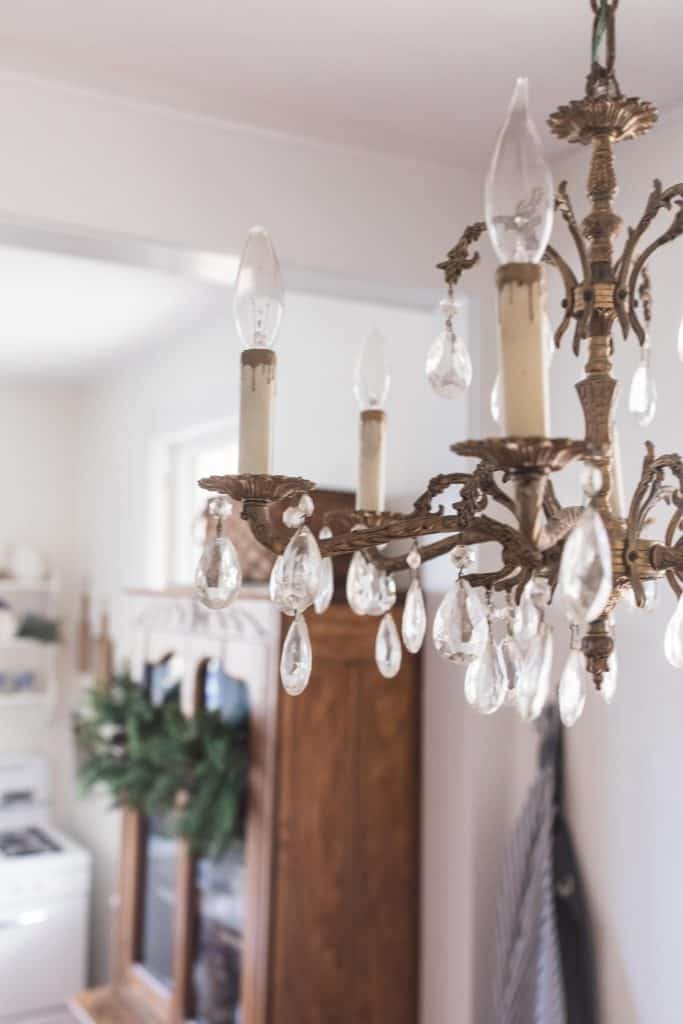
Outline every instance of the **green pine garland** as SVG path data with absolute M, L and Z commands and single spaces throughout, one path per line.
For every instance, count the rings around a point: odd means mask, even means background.
M 248 723 L 226 724 L 218 712 L 200 709 L 192 718 L 184 716 L 176 701 L 154 706 L 143 689 L 127 675 L 119 675 L 107 689 L 93 689 L 88 693 L 86 708 L 76 719 L 75 729 L 80 755 L 79 779 L 84 792 L 102 783 L 110 790 L 114 805 L 131 807 L 147 815 L 171 815 L 175 833 L 189 840 L 194 853 L 200 856 L 219 857 L 234 840 L 244 836 L 248 766 Z

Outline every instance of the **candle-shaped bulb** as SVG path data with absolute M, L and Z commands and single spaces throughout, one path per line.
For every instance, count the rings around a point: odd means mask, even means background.
M 538 263 L 546 248 L 552 228 L 554 208 L 554 188 L 549 168 L 545 160 L 539 138 L 529 114 L 528 105 L 528 79 L 519 78 L 516 84 L 505 123 L 498 138 L 485 186 L 485 219 L 493 247 L 500 262 Z
M 382 410 L 388 394 L 390 382 L 390 369 L 386 358 L 384 338 L 375 327 L 365 341 L 360 351 L 355 368 L 354 393 L 361 410 L 373 409 Z
M 245 349 L 271 347 L 277 334 L 282 316 L 284 298 L 279 263 L 269 233 L 262 227 L 256 226 L 249 231 L 242 254 L 234 292 L 233 309 L 236 325 Z

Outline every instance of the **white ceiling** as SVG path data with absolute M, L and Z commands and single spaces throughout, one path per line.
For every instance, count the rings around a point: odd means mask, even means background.
M 163 270 L 141 268 L 107 261 L 0 245 L 0 280 L 2 284 L 2 299 L 0 303 L 0 372 L 81 378 L 103 363 L 149 341 L 200 318 L 218 299 L 224 301 L 227 315 L 231 292 L 200 284 Z
M 539 118 L 561 102 L 581 96 L 588 62 L 591 17 L 588 0 L 346 0 L 342 4 L 315 0 L 129 0 L 26 0 L 4 6 L 0 42 L 4 68 L 278 131 L 477 168 L 486 163 L 515 77 L 523 73 L 532 79 L 532 98 Z M 622 0 L 619 15 L 619 72 L 623 90 L 654 101 L 666 110 L 683 101 L 680 48 L 683 31 L 683 4 L 678 0 Z

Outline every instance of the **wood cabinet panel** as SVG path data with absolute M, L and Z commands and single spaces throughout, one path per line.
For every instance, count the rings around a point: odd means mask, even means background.
M 348 1019 L 343 1001 L 351 952 L 348 947 L 351 910 L 348 900 L 350 866 L 349 845 L 353 824 L 355 700 L 346 665 L 330 663 L 319 667 L 305 695 L 281 698 L 280 787 L 277 823 L 270 1021 L 295 1021 L 299 1024 L 341 1024 Z
M 384 681 L 374 665 L 374 642 L 378 619 L 361 620 L 343 606 L 333 606 L 323 618 L 309 621 L 314 654 L 314 672 L 306 693 L 298 698 L 280 697 L 279 779 L 274 887 L 274 917 L 269 1024 L 388 1024 L 414 1024 L 417 1019 L 419 779 L 419 660 L 406 657 L 399 677 Z
M 357 759 L 358 794 L 354 837 L 356 850 L 353 895 L 354 1002 L 348 1020 L 374 1024 L 413 1024 L 417 1020 L 419 867 L 419 742 L 420 712 L 418 659 L 405 657 L 400 674 L 393 680 L 382 679 L 373 664 L 363 666 L 359 672 L 358 754 Z

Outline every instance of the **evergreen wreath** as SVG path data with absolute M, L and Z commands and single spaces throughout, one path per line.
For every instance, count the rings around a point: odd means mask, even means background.
M 188 840 L 194 853 L 200 856 L 219 857 L 233 841 L 244 837 L 248 767 L 248 722 L 226 723 L 218 712 L 200 709 L 191 717 L 183 715 L 177 701 L 154 705 L 143 687 L 135 683 L 128 674 L 115 676 L 108 688 L 94 688 L 88 692 L 86 708 L 76 716 L 75 731 L 80 755 L 79 780 L 85 792 L 102 783 L 108 788 L 116 807 L 127 806 L 148 815 L 169 816 L 174 833 Z

